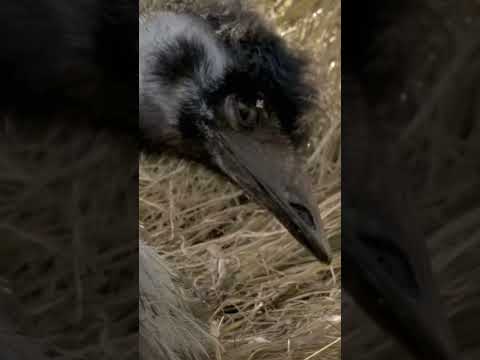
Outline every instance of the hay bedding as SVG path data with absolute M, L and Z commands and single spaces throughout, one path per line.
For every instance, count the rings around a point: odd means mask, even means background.
M 40 130 L 35 135 L 30 127 L 25 132 L 18 120 L 14 122 L 2 117 L 0 132 L 0 215 L 0 237 L 2 245 L 0 256 L 0 356 L 2 360 L 50 359 L 75 360 L 106 359 L 137 359 L 138 329 L 138 254 L 137 225 L 124 220 L 136 216 L 138 209 L 136 143 L 118 135 L 74 126 L 83 122 L 79 114 L 71 114 L 72 122 Z M 43 119 L 34 119 L 41 124 Z
M 195 164 L 166 156 L 143 157 L 140 164 L 140 227 L 147 243 L 153 246 L 167 263 L 184 278 L 187 286 L 202 303 L 192 306 L 197 316 L 208 320 L 210 334 L 217 338 L 221 346 L 213 353 L 217 359 L 261 359 L 266 360 L 293 359 L 340 359 L 340 259 L 338 251 L 331 268 L 320 264 L 299 245 L 268 212 L 249 202 L 237 188 L 218 176 Z M 275 3 L 264 1 L 257 4 L 266 15 L 278 24 L 279 30 L 287 40 L 309 53 L 312 59 L 312 80 L 319 85 L 321 97 L 315 100 L 318 105 L 308 119 L 314 130 L 308 157 L 309 168 L 315 180 L 315 191 L 324 221 L 327 235 L 335 248 L 339 251 L 340 237 L 340 83 L 339 52 L 340 1 L 279 1 Z M 185 2 L 147 1 L 140 2 L 144 13 L 156 8 L 180 9 Z

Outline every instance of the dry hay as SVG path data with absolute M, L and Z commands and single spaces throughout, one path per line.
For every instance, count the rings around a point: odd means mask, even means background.
M 315 192 L 324 222 L 327 236 L 337 252 L 331 267 L 320 264 L 299 245 L 267 211 L 249 202 L 238 188 L 196 164 L 166 156 L 143 158 L 140 164 L 140 226 L 148 243 L 156 247 L 161 255 L 177 271 L 183 275 L 197 296 L 205 304 L 195 308 L 205 312 L 199 316 L 212 314 L 209 320 L 211 334 L 218 338 L 224 349 L 216 353 L 217 359 L 292 359 L 340 359 L 340 349 L 340 124 L 340 2 L 327 0 L 304 0 L 300 1 L 262 1 L 258 3 L 260 9 L 277 24 L 280 32 L 291 44 L 308 52 L 312 60 L 312 75 L 320 90 L 320 98 L 315 100 L 318 106 L 308 117 L 314 128 L 308 160 L 309 171 L 313 175 Z M 140 4 L 144 10 L 164 6 L 165 2 L 146 1 Z
M 137 215 L 136 176 L 137 168 L 136 143 L 115 134 L 88 129 L 79 129 L 82 119 L 71 116 L 72 123 L 64 122 L 59 126 L 49 126 L 35 134 L 32 127 L 23 128 L 19 119 L 2 118 L 0 130 L 0 150 L 3 155 L 0 160 L 0 229 L 0 356 L 2 360 L 45 359 L 85 360 L 92 359 L 138 359 L 138 291 L 136 286 L 138 277 L 137 225 L 124 220 Z M 40 125 L 46 119 L 36 118 Z

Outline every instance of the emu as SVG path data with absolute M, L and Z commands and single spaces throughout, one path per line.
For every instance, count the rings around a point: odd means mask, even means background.
M 313 201 L 308 178 L 302 171 L 301 160 L 294 149 L 303 139 L 301 117 L 309 108 L 308 98 L 313 95 L 313 90 L 304 79 L 305 61 L 293 53 L 275 33 L 270 30 L 256 14 L 241 7 L 215 6 L 196 14 L 188 13 L 159 12 L 140 20 L 139 88 L 140 98 L 140 124 L 143 146 L 149 151 L 166 151 L 195 160 L 221 173 L 238 185 L 254 200 L 268 208 L 303 245 L 321 261 L 330 262 L 331 249 L 323 234 L 318 208 Z M 141 326 L 141 339 L 150 345 L 144 349 L 149 354 L 159 354 L 162 359 L 175 359 L 206 358 L 211 340 L 205 333 L 205 326 L 194 319 L 186 306 L 181 306 L 183 313 L 172 318 L 165 309 L 164 316 L 159 322 L 158 340 L 152 336 L 152 328 Z M 144 294 L 147 299 L 169 297 L 181 305 L 182 299 L 171 286 L 158 284 L 163 294 L 145 290 Z M 167 334 L 173 326 L 179 335 L 174 337 Z M 153 249 L 143 247 L 147 253 Z
M 294 149 L 294 133 L 299 127 L 300 116 L 306 110 L 309 87 L 302 80 L 302 63 L 288 51 L 278 37 L 251 19 L 253 15 L 243 14 L 244 19 L 215 18 L 210 11 L 211 20 L 207 22 L 198 16 L 162 12 L 141 23 L 139 64 L 140 128 L 146 147 L 151 150 L 171 148 L 178 154 L 194 158 L 220 171 L 246 191 L 252 198 L 267 207 L 304 246 L 308 248 L 322 261 L 329 262 L 331 257 L 330 248 L 322 233 L 318 210 L 311 198 L 309 181 L 303 172 Z M 225 39 L 219 39 L 215 30 L 224 32 Z M 213 21 L 218 22 L 217 29 L 212 27 Z

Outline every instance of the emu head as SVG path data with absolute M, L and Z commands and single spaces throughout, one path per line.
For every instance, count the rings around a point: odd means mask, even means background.
M 301 114 L 307 109 L 309 89 L 303 81 L 303 62 L 290 52 L 281 40 L 254 18 L 207 18 L 195 15 L 161 12 L 140 23 L 140 62 L 139 67 L 140 105 L 140 128 L 146 146 L 156 152 L 169 148 L 179 155 L 193 158 L 219 171 L 241 187 L 250 197 L 270 210 L 298 240 L 322 261 L 330 262 L 331 250 L 322 232 L 318 208 L 313 200 L 311 186 L 295 148 Z

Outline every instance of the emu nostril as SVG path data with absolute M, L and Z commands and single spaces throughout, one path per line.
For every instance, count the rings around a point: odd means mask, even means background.
M 316 227 L 314 219 L 311 213 L 306 207 L 301 204 L 290 202 L 290 205 L 295 211 L 302 219 L 303 221 L 313 229 L 316 229 Z

